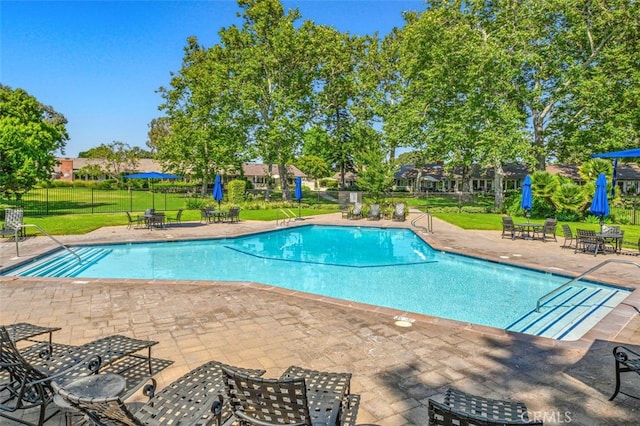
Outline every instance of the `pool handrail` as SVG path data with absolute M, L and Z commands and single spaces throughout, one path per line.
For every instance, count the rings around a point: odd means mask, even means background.
M 64 244 L 55 238 L 38 225 L 34 224 L 22 224 L 15 229 L 16 253 L 16 257 L 20 257 L 19 252 L 19 233 L 22 228 L 30 227 L 34 227 L 38 229 L 42 233 L 47 236 L 60 246 L 73 255 L 77 260 L 81 264 L 82 260 L 79 255 L 72 250 Z
M 282 225 L 288 224 L 292 219 L 292 217 L 285 209 L 280 209 L 279 212 L 282 213 L 282 217 L 283 216 L 280 223 Z M 280 220 L 279 214 L 276 218 L 276 227 L 278 224 L 278 220 Z M 295 213 L 293 216 L 294 217 L 295 217 Z
M 570 280 L 564 284 L 549 292 L 541 297 L 537 301 L 536 308 L 536 312 L 540 313 L 541 302 L 547 299 L 558 292 L 583 278 L 589 274 L 599 269 L 607 264 L 612 263 L 617 263 L 634 265 L 640 269 L 640 263 L 635 262 L 627 260 L 613 259 L 608 259 L 604 261 L 586 271 L 580 275 Z
M 422 230 L 427 233 L 433 233 L 433 218 L 431 214 L 427 212 L 425 212 L 417 217 L 410 222 L 412 226 Z M 427 226 L 417 225 L 417 222 L 423 218 L 426 217 L 427 219 Z

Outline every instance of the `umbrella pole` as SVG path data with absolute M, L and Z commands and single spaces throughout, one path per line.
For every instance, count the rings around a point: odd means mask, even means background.
M 301 216 L 301 200 L 298 200 L 299 206 L 299 211 L 297 219 L 296 217 L 295 219 L 296 221 L 300 221 L 304 220 Z

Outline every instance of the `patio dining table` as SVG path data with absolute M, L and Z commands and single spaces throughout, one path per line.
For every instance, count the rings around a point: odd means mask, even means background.
M 603 252 L 607 244 L 610 244 L 614 249 L 614 253 L 619 253 L 622 247 L 623 233 L 610 232 L 602 232 L 596 233 L 596 237 L 601 241 Z
M 544 224 L 540 223 L 532 223 L 526 222 L 528 223 L 516 223 L 515 226 L 519 228 L 521 232 L 521 238 L 528 240 L 533 240 L 535 234 L 543 229 Z
M 164 213 L 155 212 L 144 215 L 143 218 L 148 229 L 153 230 L 153 228 L 165 228 L 165 222 L 166 218 Z

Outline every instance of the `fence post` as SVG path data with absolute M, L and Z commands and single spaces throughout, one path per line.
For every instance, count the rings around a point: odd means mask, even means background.
M 94 214 L 94 206 L 95 204 L 94 199 L 95 201 L 94 194 L 95 188 L 92 187 L 91 190 L 91 213 Z
M 46 201 L 45 206 L 46 215 L 50 214 L 49 213 L 49 188 L 46 188 Z

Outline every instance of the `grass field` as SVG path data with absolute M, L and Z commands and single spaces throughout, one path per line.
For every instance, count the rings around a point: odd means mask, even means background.
M 126 225 L 128 221 L 125 211 L 131 211 L 133 216 L 142 214 L 145 209 L 154 207 L 172 217 L 178 209 L 184 209 L 183 221 L 200 221 L 200 213 L 198 209 L 187 209 L 188 198 L 184 193 L 117 190 L 99 190 L 88 188 L 44 188 L 35 189 L 24 195 L 25 222 L 38 225 L 53 235 L 67 235 L 87 233 L 104 226 Z M 392 198 L 387 198 L 383 204 L 391 204 L 396 201 L 406 202 L 411 208 L 426 209 L 424 208 L 473 206 L 480 209 L 490 208 L 493 202 L 493 198 L 477 194 L 467 200 L 453 196 L 442 196 L 435 194 L 420 198 L 414 198 L 409 194 L 397 194 Z M 501 215 L 489 213 L 440 212 L 433 215 L 438 218 L 465 229 L 494 230 L 502 230 Z M 281 212 L 282 204 L 271 204 L 263 201 L 246 209 L 241 205 L 240 220 L 275 220 L 283 217 Z M 339 208 L 338 203 L 332 204 L 315 193 L 305 192 L 301 215 L 306 216 L 338 212 Z M 640 237 L 640 226 L 620 225 L 625 232 L 625 241 L 637 242 Z M 571 222 L 561 222 L 569 224 L 575 234 L 576 228 L 598 230 L 600 225 L 593 223 Z M 289 202 L 292 214 L 297 214 L 299 209 Z M 229 210 L 231 203 L 223 203 L 222 210 Z M 13 207 L 11 203 L 4 202 L 0 208 Z M 514 217 L 515 222 L 525 222 L 525 218 Z M 35 234 L 37 230 L 27 229 L 28 234 Z M 274 200 L 280 200 L 279 194 L 275 192 Z M 562 233 L 558 226 L 558 234 Z

